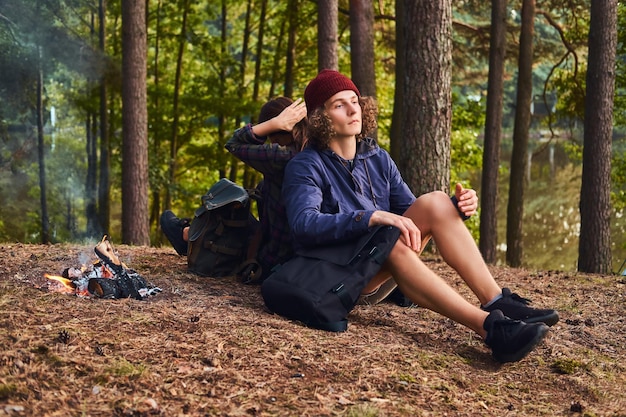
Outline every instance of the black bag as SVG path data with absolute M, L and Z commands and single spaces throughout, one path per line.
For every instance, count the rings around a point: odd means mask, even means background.
M 400 235 L 399 229 L 388 226 L 380 226 L 356 240 L 299 251 L 296 256 L 277 268 L 261 285 L 261 292 L 267 307 L 273 312 L 290 319 L 298 320 L 310 327 L 337 332 L 346 331 L 348 325 L 347 316 L 354 307 L 363 289 L 380 269 Z
M 194 218 L 190 225 L 187 260 L 188 264 L 188 270 L 202 276 L 219 277 L 234 275 L 248 256 L 249 242 L 258 227 L 258 222 L 251 213 L 250 206 L 250 197 L 247 190 L 227 179 L 222 178 L 208 190 L 202 198 L 202 206 L 196 210 Z

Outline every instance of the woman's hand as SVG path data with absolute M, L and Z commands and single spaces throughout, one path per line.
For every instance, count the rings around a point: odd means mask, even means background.
M 411 218 L 406 217 L 389 212 L 379 210 L 374 212 L 370 218 L 369 226 L 382 225 L 393 226 L 399 229 L 401 233 L 400 238 L 408 247 L 417 252 L 421 252 L 421 246 L 422 238 L 420 229 L 419 229 Z
M 287 107 L 277 116 L 273 119 L 276 123 L 277 130 L 282 130 L 286 131 L 291 132 L 294 126 L 306 116 L 307 112 L 306 106 L 302 98 L 299 98 Z

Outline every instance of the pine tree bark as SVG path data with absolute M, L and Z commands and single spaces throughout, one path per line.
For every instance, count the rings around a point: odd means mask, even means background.
M 614 95 L 615 91 L 617 34 L 617 0 L 591 1 L 591 18 L 589 36 L 589 47 L 585 105 L 583 162 L 582 182 L 580 198 L 581 231 L 579 241 L 579 249 L 578 270 L 584 272 L 606 274 L 612 271 L 610 225 L 611 205 L 610 201 L 611 181 L 611 161 Z
M 148 192 L 147 99 L 146 81 L 147 71 L 147 36 L 145 16 L 145 0 L 122 0 L 122 154 L 122 243 L 133 245 L 149 245 Z
M 372 0 L 350 0 L 350 14 L 349 18 L 350 24 L 351 78 L 361 93 L 362 95 L 376 97 L 375 56 L 374 45 L 374 6 Z
M 338 70 L 338 65 L 337 45 L 338 41 L 338 0 L 318 0 L 318 70 L 327 69 Z
M 407 183 L 417 196 L 435 190 L 449 191 L 450 182 L 450 139 L 451 117 L 451 55 L 452 51 L 451 30 L 452 23 L 451 0 L 445 0 L 417 2 L 410 0 L 403 0 L 404 17 L 405 73 L 402 83 L 404 87 L 402 106 L 404 110 L 400 131 L 401 137 L 401 153 L 399 159 L 399 166 Z

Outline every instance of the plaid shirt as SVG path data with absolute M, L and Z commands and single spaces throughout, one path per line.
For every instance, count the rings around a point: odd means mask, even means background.
M 257 258 L 263 269 L 263 278 L 269 275 L 273 266 L 284 262 L 293 256 L 293 245 L 287 219 L 285 207 L 281 197 L 285 166 L 297 153 L 295 146 L 282 146 L 278 144 L 266 143 L 266 137 L 257 137 L 252 130 L 252 126 L 248 124 L 234 132 L 233 136 L 225 145 L 226 149 L 246 164 L 263 174 L 263 180 L 261 186 L 262 205 L 259 212 L 262 234 L 262 239 Z

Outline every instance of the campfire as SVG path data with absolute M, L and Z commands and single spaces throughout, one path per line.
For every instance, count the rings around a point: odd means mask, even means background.
M 67 267 L 60 276 L 45 274 L 47 279 L 61 283 L 57 287 L 59 291 L 84 297 L 91 297 L 115 299 L 124 298 L 131 298 L 142 300 L 163 290 L 150 284 L 140 275 L 135 271 L 127 267 L 118 257 L 106 234 L 99 243 L 95 246 L 94 251 L 98 259 L 89 264 L 78 267 Z

